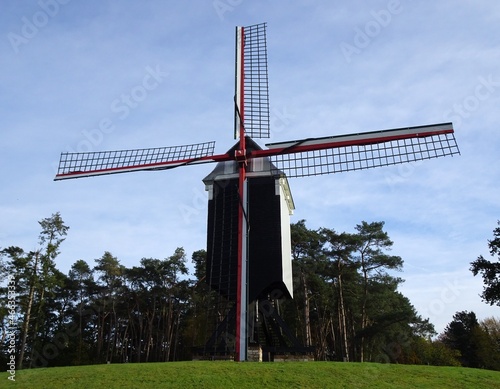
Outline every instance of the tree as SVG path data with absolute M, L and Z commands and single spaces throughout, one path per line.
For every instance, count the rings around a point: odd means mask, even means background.
M 489 240 L 488 244 L 491 256 L 497 255 L 497 262 L 486 260 L 481 254 L 476 260 L 471 263 L 471 270 L 474 276 L 480 273 L 482 274 L 484 285 L 483 292 L 481 296 L 483 300 L 491 305 L 497 304 L 496 305 L 500 306 L 500 221 L 498 221 L 499 227 L 495 228 L 493 232 L 494 236 L 493 240 Z
M 355 227 L 358 232 L 357 255 L 356 260 L 360 267 L 363 279 L 363 294 L 361 306 L 361 329 L 362 333 L 370 324 L 367 308 L 369 296 L 368 292 L 371 279 L 378 280 L 384 279 L 389 280 L 386 269 L 401 270 L 403 263 L 402 259 L 398 256 L 392 256 L 385 253 L 384 250 L 390 250 L 393 244 L 388 235 L 387 232 L 383 231 L 384 222 L 376 222 L 368 223 L 364 221 Z M 360 357 L 360 362 L 364 361 L 365 338 L 362 334 L 361 338 Z M 390 281 L 399 282 L 397 278 Z
M 89 356 L 88 354 L 85 359 L 83 355 L 84 343 L 84 330 L 88 323 L 83 314 L 86 306 L 89 302 L 91 298 L 91 290 L 95 289 L 95 283 L 93 277 L 93 271 L 88 264 L 88 263 L 83 260 L 77 260 L 72 266 L 69 272 L 68 276 L 70 283 L 70 287 L 73 294 L 74 303 L 77 305 L 74 315 L 74 319 L 78 327 L 78 343 L 74 364 L 79 365 L 89 361 Z
M 439 339 L 441 341 L 451 349 L 456 350 L 460 353 L 459 359 L 462 366 L 475 368 L 500 369 L 500 351 L 498 345 L 495 341 L 495 337 L 494 333 L 489 333 L 487 327 L 480 325 L 474 312 L 461 311 L 456 313 L 453 317 L 453 321 L 449 323 L 444 332 Z
M 459 359 L 462 366 L 496 370 L 500 370 L 500 345 L 499 341 L 500 327 L 497 319 L 491 318 L 485 320 L 479 323 L 474 312 L 462 311 L 464 312 L 458 312 L 453 316 L 453 320 L 446 328 L 444 333 L 438 339 L 450 348 L 459 352 Z
M 332 229 L 322 228 L 316 231 L 308 230 L 303 220 L 292 226 L 292 255 L 294 260 L 295 302 L 299 316 L 297 330 L 305 330 L 304 340 L 308 340 L 308 329 L 311 345 L 316 346 L 315 358 L 319 360 L 329 359 L 349 361 L 381 361 L 402 362 L 411 337 L 426 336 L 433 332 L 433 325 L 419 316 L 407 298 L 396 290 L 402 279 L 388 275 L 388 270 L 401 270 L 402 258 L 385 253 L 392 247 L 392 242 L 383 228 L 384 222 L 368 223 L 364 222 L 356 227 L 356 233 L 338 233 Z
M 65 225 L 59 212 L 48 218 L 42 219 L 39 223 L 42 229 L 39 238 L 39 249 L 25 255 L 21 248 L 10 252 L 13 267 L 18 274 L 18 278 L 22 278 L 21 283 L 25 283 L 29 290 L 27 298 L 25 300 L 25 310 L 24 319 L 22 324 L 20 349 L 19 354 L 19 368 L 23 368 L 24 357 L 27 346 L 28 334 L 30 331 L 32 335 L 30 339 L 31 343 L 30 366 L 34 359 L 34 355 L 39 328 L 44 328 L 42 321 L 48 316 L 45 310 L 46 294 L 52 295 L 57 284 L 61 280 L 60 275 L 55 266 L 55 259 L 59 253 L 59 248 L 61 244 L 65 239 L 69 227 Z M 36 317 L 32 320 L 32 310 L 36 308 Z
M 117 305 L 120 304 L 123 293 L 123 276 L 126 268 L 120 264 L 119 260 L 110 253 L 106 251 L 102 257 L 95 260 L 97 264 L 93 269 L 98 275 L 99 286 L 98 309 L 98 319 L 97 357 L 102 361 L 110 361 L 113 355 L 118 341 L 117 336 L 118 336 L 117 329 L 118 324 Z M 106 351 L 104 349 L 105 343 L 107 343 Z
M 124 274 L 126 282 L 129 286 L 128 292 L 129 296 L 127 310 L 123 313 L 122 321 L 128 323 L 123 331 L 126 335 L 121 335 L 121 344 L 128 343 L 125 360 L 140 362 L 176 360 L 177 356 L 177 346 L 181 339 L 180 332 L 182 331 L 181 322 L 184 318 L 185 308 L 191 294 L 188 288 L 189 281 L 180 278 L 188 273 L 184 249 L 178 247 L 173 255 L 163 260 L 148 258 L 140 259 L 141 266 L 135 266 L 130 269 L 125 269 Z
M 310 294 L 309 281 L 314 275 L 318 260 L 321 256 L 321 237 L 317 231 L 309 230 L 305 224 L 305 220 L 301 220 L 291 226 L 291 241 L 293 270 L 296 286 L 296 299 L 301 299 L 303 304 L 303 315 L 299 316 L 298 320 L 303 331 L 303 338 L 306 346 L 312 345 L 312 336 L 310 318 Z
M 489 369 L 500 370 L 500 320 L 491 316 L 479 322 L 479 327 L 476 336 L 478 343 L 478 355 L 484 367 Z
M 412 364 L 440 366 L 460 366 L 459 357 L 460 359 L 460 351 L 452 349 L 439 340 L 435 340 L 435 341 L 421 337 L 417 337 L 411 340 L 407 363 Z
M 345 295 L 344 279 L 349 276 L 348 283 L 351 286 L 357 282 L 352 283 L 353 275 L 357 271 L 357 266 L 352 260 L 353 254 L 357 248 L 358 241 L 356 234 L 343 233 L 339 234 L 333 230 L 324 228 L 320 230 L 325 242 L 324 252 L 327 257 L 333 264 L 331 276 L 337 297 L 338 326 L 340 338 L 340 345 L 339 349 L 341 358 L 344 361 L 349 362 L 350 358 L 350 350 L 352 346 L 350 336 L 348 335 L 351 325 L 348 326 L 347 311 Z
M 500 319 L 494 317 L 490 317 L 481 321 L 480 324 L 485 331 L 489 334 L 491 338 L 493 343 L 498 351 L 500 352 Z
M 218 295 L 214 290 L 211 290 L 206 280 L 206 260 L 207 254 L 205 250 L 197 250 L 192 255 L 192 262 L 194 265 L 194 273 L 195 279 L 191 281 L 191 288 L 189 301 L 183 334 L 186 344 L 195 347 L 202 345 L 208 338 L 210 332 L 214 330 L 210 324 L 215 321 L 210 319 L 217 305 Z

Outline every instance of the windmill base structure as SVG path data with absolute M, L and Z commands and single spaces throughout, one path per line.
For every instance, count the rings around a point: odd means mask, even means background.
M 278 304 L 281 299 L 292 299 L 293 293 L 292 268 L 290 258 L 291 249 L 290 228 L 290 218 L 295 208 L 293 200 L 285 173 L 281 171 L 267 157 L 250 160 L 246 173 L 247 181 L 245 190 L 246 194 L 244 233 L 248 244 L 244 249 L 247 265 L 244 270 L 243 278 L 248 280 L 243 301 L 247 301 L 245 307 L 247 319 L 244 323 L 247 353 L 247 360 L 260 361 L 273 361 L 277 355 L 293 355 L 303 359 L 312 356 L 313 348 L 302 345 L 278 313 Z M 215 169 L 203 180 L 208 193 L 207 254 L 206 280 L 209 286 L 228 301 L 224 318 L 215 324 L 212 334 L 204 346 L 194 349 L 195 359 L 232 359 L 234 354 L 234 348 L 236 313 L 238 246 L 238 236 L 234 227 L 238 224 L 238 211 L 241 205 L 238 187 L 238 163 L 234 161 L 219 162 Z M 247 151 L 252 152 L 261 149 L 250 137 L 245 138 Z M 241 147 L 238 142 L 227 154 L 233 154 Z
M 224 154 L 214 154 L 215 142 L 143 149 L 74 153 L 62 153 L 55 180 L 62 180 L 138 171 L 156 171 L 198 164 L 217 163 L 216 167 L 203 181 L 208 192 L 207 251 L 206 281 L 221 303 L 217 308 L 218 315 L 204 344 L 195 350 L 198 357 L 208 359 L 217 358 L 232 359 L 236 361 L 257 360 L 275 360 L 278 355 L 294 355 L 301 359 L 311 354 L 313 349 L 300 343 L 280 316 L 278 310 L 279 300 L 293 298 L 290 232 L 290 215 L 295 207 L 288 183 L 289 178 L 345 172 L 411 162 L 459 154 L 452 123 L 444 123 L 316 138 L 310 138 L 266 144 L 267 148 L 261 148 L 252 138 L 269 138 L 270 132 L 266 36 L 266 23 L 245 27 L 236 27 L 235 95 L 234 137 L 239 141 Z

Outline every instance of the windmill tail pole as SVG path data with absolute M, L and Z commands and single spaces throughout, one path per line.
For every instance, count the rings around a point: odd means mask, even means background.
M 246 283 L 247 276 L 246 271 L 246 256 L 247 248 L 246 223 L 245 219 L 247 198 L 246 193 L 246 166 L 247 168 L 245 137 L 244 122 L 244 27 L 236 27 L 236 92 L 235 96 L 236 132 L 239 136 L 239 149 L 235 151 L 235 158 L 239 164 L 239 182 L 238 184 L 240 200 L 240 205 L 238 209 L 238 242 L 237 265 L 237 283 L 236 308 L 235 361 L 246 361 L 246 312 L 247 308 Z

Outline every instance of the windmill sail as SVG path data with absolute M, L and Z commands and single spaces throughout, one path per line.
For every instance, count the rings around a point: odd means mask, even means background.
M 121 173 L 145 170 L 162 170 L 184 165 L 199 163 L 213 162 L 217 160 L 212 158 L 215 146 L 215 142 L 206 142 L 203 143 L 179 146 L 141 149 L 107 151 L 93 152 L 69 153 L 62 153 L 61 156 L 57 174 L 54 180 L 58 180 Z
M 236 105 L 235 114 L 235 139 L 239 137 L 240 125 L 243 124 L 246 135 L 255 138 L 270 138 L 270 125 L 268 79 L 267 53 L 266 34 L 266 23 L 260 24 L 244 27 L 237 27 L 236 34 L 236 68 L 235 101 Z
M 327 174 L 385 166 L 441 157 L 451 155 L 460 154 L 454 135 L 452 123 L 445 123 L 431 125 L 370 132 L 321 138 L 310 138 L 301 140 L 268 144 L 269 150 L 260 157 L 267 153 L 277 168 L 285 172 L 288 177 L 298 177 Z

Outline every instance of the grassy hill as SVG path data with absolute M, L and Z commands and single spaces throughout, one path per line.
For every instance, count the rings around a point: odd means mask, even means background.
M 118 364 L 36 369 L 17 371 L 15 384 L 7 379 L 8 373 L 0 373 L 0 388 L 34 388 L 38 389 L 77 388 L 87 389 L 92 388 L 228 388 L 322 388 L 451 388 L 455 389 L 464 388 L 500 388 L 500 372 L 465 368 L 361 363 L 308 362 L 264 363 L 203 362 L 173 362 L 175 363 Z

